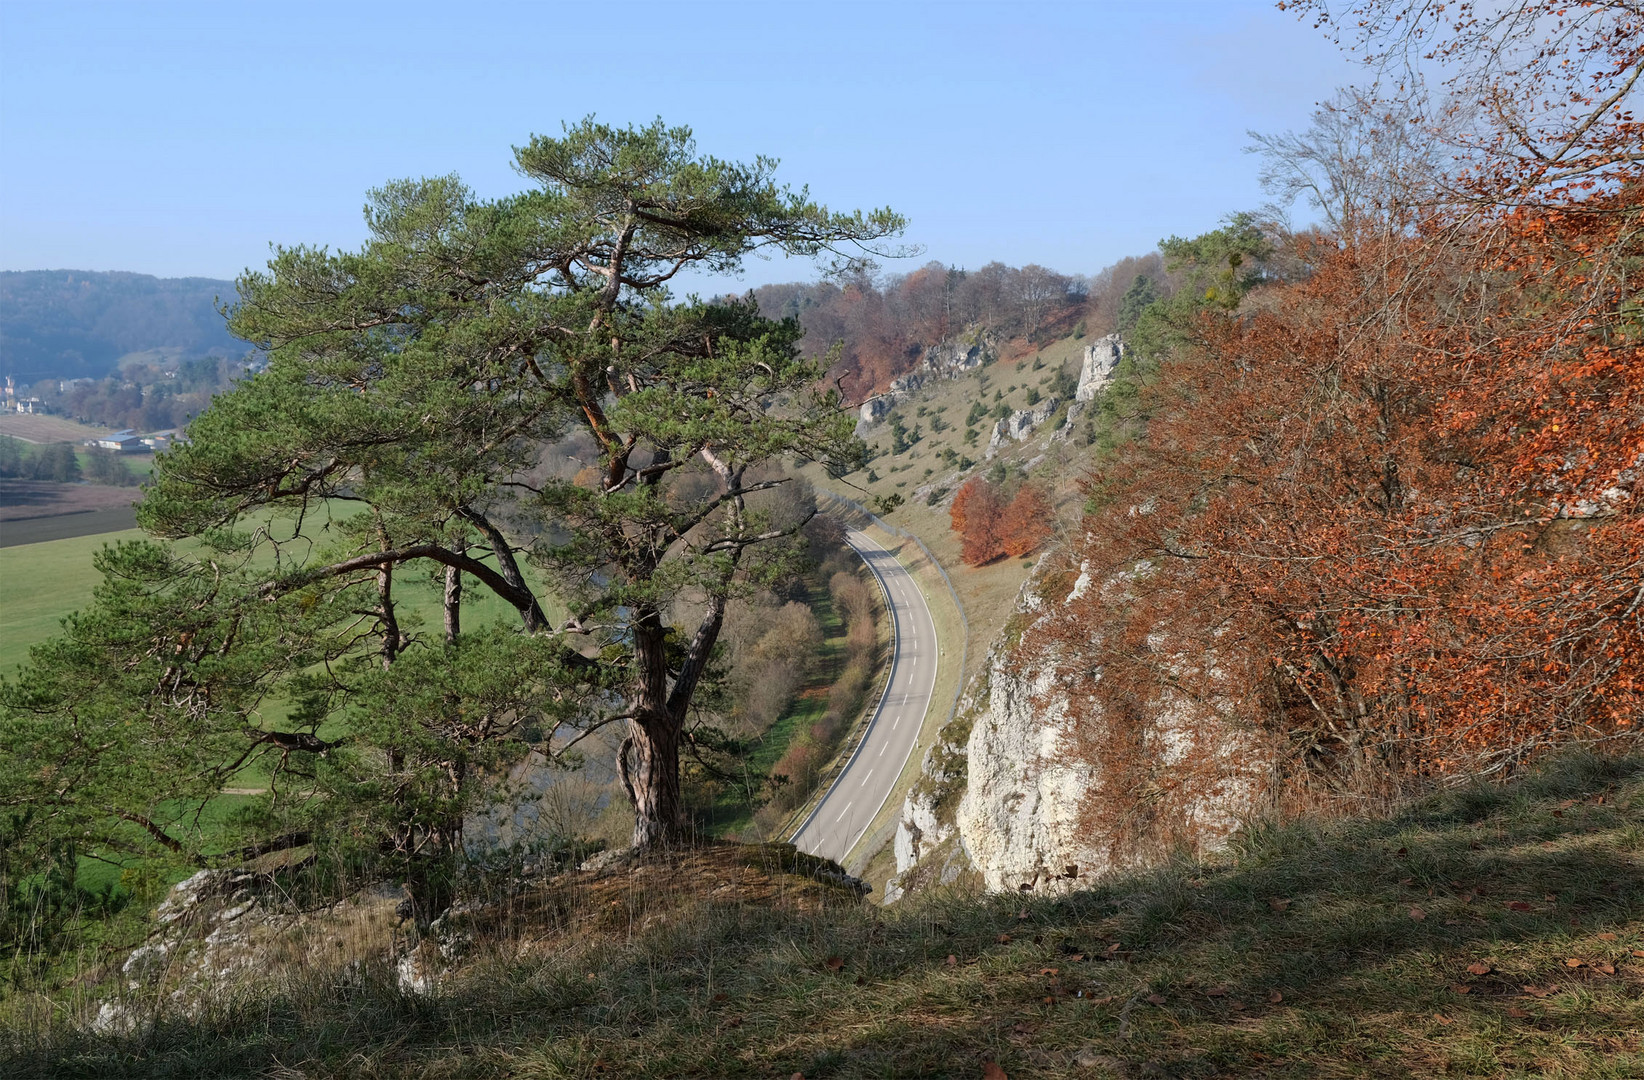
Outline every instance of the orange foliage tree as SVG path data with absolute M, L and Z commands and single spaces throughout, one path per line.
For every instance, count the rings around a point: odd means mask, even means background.
M 1287 257 L 1307 272 L 1251 295 L 1237 311 L 1206 311 L 1154 379 L 1147 433 L 1097 470 L 1077 556 L 1106 587 L 1088 590 L 1044 637 L 1067 672 L 1102 670 L 1096 692 L 1111 719 L 1169 682 L 1275 733 L 1291 769 L 1351 787 L 1387 776 L 1499 771 L 1555 743 L 1636 740 L 1644 708 L 1644 314 L 1637 272 L 1644 263 L 1644 174 L 1638 128 L 1620 96 L 1644 74 L 1644 24 L 1634 5 L 1504 5 L 1553 34 L 1586 74 L 1572 82 L 1556 63 L 1499 70 L 1480 62 L 1466 82 L 1492 108 L 1508 102 L 1493 134 L 1468 129 L 1471 148 L 1415 218 L 1351 217 L 1327 235 L 1291 236 Z M 1426 22 L 1422 48 L 1458 63 L 1478 57 L 1477 21 Z M 1408 34 L 1391 16 L 1407 5 L 1358 4 L 1370 30 Z M 1187 666 L 1158 654 L 1198 649 L 1215 662 Z M 1552 101 L 1531 116 L 1524 102 Z
M 1014 557 L 1027 555 L 1038 548 L 1052 536 L 1054 529 L 1052 504 L 1045 493 L 1035 484 L 1027 483 L 1022 486 L 1003 515 L 1002 544 L 1004 554 Z
M 950 509 L 950 525 L 961 537 L 961 559 L 970 566 L 983 565 L 1005 555 L 1018 556 L 1029 554 L 1048 540 L 1054 533 L 1053 508 L 1048 497 L 1036 484 L 1024 483 L 1007 503 L 999 491 L 982 477 L 974 477 L 959 488 Z

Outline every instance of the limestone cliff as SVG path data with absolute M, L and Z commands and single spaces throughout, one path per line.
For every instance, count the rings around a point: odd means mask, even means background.
M 968 689 L 956 716 L 924 758 L 923 773 L 904 803 L 895 839 L 897 873 L 884 900 L 890 903 L 907 891 L 969 878 L 991 891 L 1057 891 L 1111 870 L 1161 860 L 1180 847 L 1202 852 L 1219 848 L 1261 801 L 1270 758 L 1257 735 L 1232 725 L 1217 704 L 1162 692 L 1123 719 L 1105 716 L 1089 691 L 1101 678 L 1101 669 L 1061 664 L 1051 643 L 1072 615 L 1068 605 L 1094 587 L 1089 574 L 1055 569 L 1054 557 L 1040 563 L 1049 569 L 1025 584 L 1014 618 Z M 1189 649 L 1153 641 L 1161 669 L 1188 663 L 1213 663 L 1203 648 Z M 1140 753 L 1142 761 L 1124 767 L 1089 749 L 1109 735 Z M 1127 583 L 1111 580 L 1099 586 L 1118 600 Z

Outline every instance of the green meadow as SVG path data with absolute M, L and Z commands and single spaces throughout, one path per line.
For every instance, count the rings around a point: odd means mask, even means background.
M 98 578 L 92 566 L 93 556 L 105 545 L 144 537 L 140 529 L 0 548 L 0 673 L 15 676 L 17 667 L 27 662 L 29 647 L 56 635 L 64 616 L 90 603 Z

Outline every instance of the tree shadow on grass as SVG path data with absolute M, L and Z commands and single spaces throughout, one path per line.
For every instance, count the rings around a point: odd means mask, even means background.
M 1391 819 L 1251 828 L 1225 861 L 1185 862 L 1054 899 L 936 895 L 886 911 L 851 906 L 798 912 L 767 904 L 710 898 L 647 914 L 634 937 L 578 938 L 544 952 L 494 950 L 473 960 L 431 996 L 402 993 L 387 963 L 291 975 L 266 994 L 253 988 L 196 1020 L 164 1019 L 137 1033 L 105 1037 L 59 1028 L 15 1046 L 5 1076 L 808 1076 L 978 1076 L 989 1059 L 1010 1075 L 1181 1076 L 1625 1075 L 1639 1064 L 1644 1005 L 1644 862 L 1640 837 L 1644 759 L 1572 757 L 1507 788 L 1472 788 L 1434 797 Z

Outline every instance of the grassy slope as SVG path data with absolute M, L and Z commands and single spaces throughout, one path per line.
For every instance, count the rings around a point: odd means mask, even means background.
M 664 908 L 640 881 L 585 897 L 588 910 L 611 911 L 597 923 L 565 917 L 567 900 L 550 905 L 574 936 L 537 933 L 513 919 L 509 938 L 482 946 L 428 998 L 396 992 L 388 961 L 378 957 L 349 972 L 317 963 L 259 973 L 257 983 L 198 1022 L 162 1021 L 139 1035 L 104 1039 L 28 1020 L 15 1028 L 10 1076 L 259 1075 L 441 1077 L 498 1076 L 981 1076 L 991 1060 L 1010 1077 L 1630 1077 L 1644 1070 L 1644 758 L 1625 760 L 1574 759 L 1507 789 L 1471 789 L 1433 798 L 1390 820 L 1300 824 L 1252 830 L 1240 854 L 1210 863 L 1185 862 L 1060 898 L 933 896 L 884 911 L 854 904 L 804 910 L 726 889 Z

